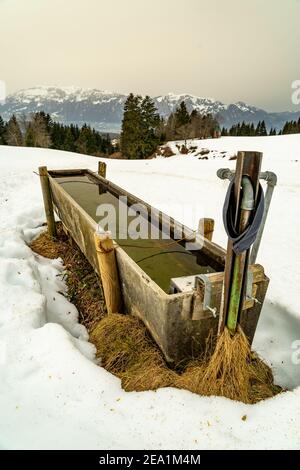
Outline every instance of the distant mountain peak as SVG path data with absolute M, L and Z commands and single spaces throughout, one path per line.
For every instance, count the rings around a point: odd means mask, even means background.
M 92 88 L 83 88 L 75 86 L 38 86 L 18 91 L 8 96 L 5 103 L 0 105 L 0 115 L 7 120 L 13 114 L 27 114 L 42 110 L 52 115 L 53 118 L 64 123 L 75 123 L 79 125 L 88 123 L 100 131 L 111 132 L 119 132 L 123 115 L 123 109 L 126 98 L 125 94 Z M 267 127 L 274 127 L 279 130 L 287 120 L 294 120 L 300 118 L 300 112 L 270 113 L 241 101 L 227 105 L 213 98 L 201 97 L 186 93 L 170 93 L 153 98 L 159 113 L 166 118 L 184 100 L 189 111 L 195 109 L 202 114 L 212 114 L 217 116 L 221 126 L 229 127 L 243 121 L 256 124 L 258 121 L 265 120 Z

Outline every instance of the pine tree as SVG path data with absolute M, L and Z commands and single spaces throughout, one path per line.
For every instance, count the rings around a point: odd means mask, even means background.
M 228 130 L 224 127 L 223 126 L 221 133 L 222 136 L 228 136 Z
M 255 134 L 256 136 L 260 136 L 261 134 L 261 121 L 259 121 L 256 128 Z
M 5 136 L 6 141 L 8 145 L 17 146 L 23 146 L 23 138 L 19 124 L 17 119 L 15 115 L 13 115 L 10 119 L 7 124 Z
M 89 154 L 90 146 L 89 142 L 90 136 L 90 132 L 89 127 L 85 124 L 84 124 L 81 129 L 79 135 L 79 137 L 75 143 L 77 152 L 83 154 Z
M 245 136 L 249 135 L 248 124 L 247 126 L 243 120 L 241 127 L 240 128 L 240 136 Z
M 25 135 L 25 146 L 30 147 L 35 147 L 35 140 L 34 131 L 31 124 L 30 123 L 27 127 Z
M 43 112 L 39 112 L 32 115 L 30 120 L 29 125 L 32 129 L 33 139 L 35 147 L 45 148 L 49 148 L 51 146 L 50 127 L 50 123 L 49 118 L 51 117 Z
M 186 105 L 184 101 L 182 101 L 179 106 L 176 110 L 175 113 L 176 123 L 176 127 L 179 127 L 187 125 L 190 121 L 190 116 L 187 110 Z
M 265 121 L 262 121 L 261 126 L 260 135 L 263 136 L 267 136 L 267 131 Z
M 4 145 L 6 144 L 5 133 L 5 125 L 4 121 L 0 115 L 0 145 Z
M 142 159 L 143 158 L 147 157 L 154 153 L 159 143 L 159 137 L 157 133 L 157 130 L 160 123 L 160 118 L 156 108 L 153 100 L 148 96 L 146 96 L 141 103 L 141 119 L 142 117 L 141 126 L 141 146 L 140 150 Z
M 142 118 L 141 107 L 142 97 L 138 95 L 136 97 L 131 93 L 128 97 L 124 105 L 124 113 L 122 123 L 122 128 L 121 132 L 120 141 L 121 151 L 124 156 L 130 159 L 135 159 L 140 158 L 141 146 L 142 122 Z
M 65 151 L 75 152 L 76 149 L 74 135 L 73 135 L 71 127 L 67 127 L 66 131 L 65 131 L 63 147 Z

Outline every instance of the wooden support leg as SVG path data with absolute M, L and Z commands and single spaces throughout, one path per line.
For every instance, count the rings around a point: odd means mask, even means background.
M 95 243 L 99 267 L 103 288 L 107 309 L 108 313 L 120 313 L 122 308 L 122 300 L 117 267 L 115 251 L 112 238 L 108 232 L 102 233 L 95 233 Z
M 39 167 L 39 172 L 42 191 L 45 211 L 49 235 L 55 238 L 57 235 L 54 215 L 53 204 L 51 192 L 48 175 L 47 167 Z
M 106 175 L 107 165 L 105 162 L 99 161 L 98 164 L 98 172 L 99 176 L 100 176 L 106 179 Z
M 214 219 L 210 218 L 201 218 L 199 222 L 199 229 L 200 233 L 203 233 L 204 238 L 209 239 L 207 240 L 212 241 L 214 229 L 215 222 Z

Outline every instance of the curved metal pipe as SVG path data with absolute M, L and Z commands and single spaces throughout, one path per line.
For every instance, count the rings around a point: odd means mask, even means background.
M 241 206 L 241 210 L 244 210 L 249 211 L 253 210 L 255 206 L 254 195 L 254 191 L 252 183 L 249 177 L 248 176 L 244 176 L 243 175 L 241 184 L 243 192 L 242 197 Z

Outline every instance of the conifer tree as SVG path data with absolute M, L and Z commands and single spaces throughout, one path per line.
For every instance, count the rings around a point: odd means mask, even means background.
M 262 136 L 267 136 L 267 133 L 265 121 L 262 121 L 261 125 L 260 134 Z
M 25 135 L 25 146 L 30 147 L 35 147 L 35 140 L 34 131 L 31 124 L 30 123 L 27 127 Z
M 5 136 L 6 141 L 8 145 L 17 146 L 23 146 L 23 138 L 19 123 L 15 115 L 13 115 L 10 119 L 7 124 Z
M 75 152 L 76 150 L 74 135 L 73 135 L 71 127 L 67 127 L 64 134 L 64 141 L 63 146 L 64 150 L 72 152 Z
M 5 135 L 5 125 L 4 121 L 0 115 L 0 145 L 4 145 L 6 144 Z
M 121 133 L 120 140 L 121 151 L 124 156 L 130 159 L 140 158 L 141 148 L 142 121 L 141 108 L 142 96 L 135 96 L 131 93 L 128 97 L 124 105 L 124 112 L 122 124 L 122 129 Z
M 176 122 L 176 126 L 179 127 L 186 125 L 190 122 L 190 116 L 187 110 L 186 105 L 184 101 L 182 101 L 177 109 L 176 108 L 175 114 Z
M 156 108 L 153 100 L 148 96 L 146 96 L 141 103 L 141 157 L 144 158 L 151 155 L 156 149 L 159 143 L 159 137 L 157 133 L 157 130 L 160 123 L 160 118 Z

